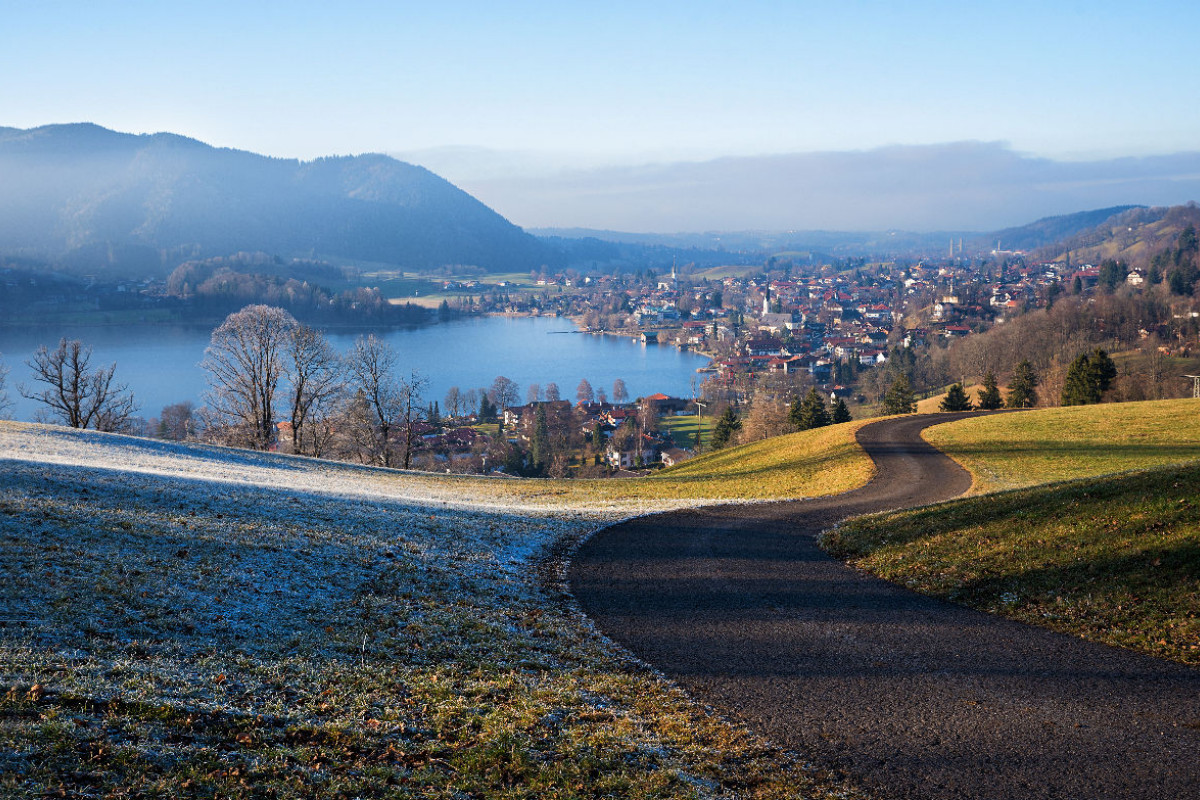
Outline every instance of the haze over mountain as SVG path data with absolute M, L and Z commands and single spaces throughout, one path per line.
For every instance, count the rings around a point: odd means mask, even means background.
M 801 153 L 575 170 L 563 169 L 561 156 L 537 170 L 529 156 L 498 153 L 488 162 L 483 151 L 446 149 L 412 154 L 413 158 L 450 179 L 525 228 L 593 228 L 645 233 L 759 230 L 834 230 L 985 231 L 1026 224 L 1031 219 L 1074 213 L 1080 209 L 1133 204 L 1167 207 L 1200 198 L 1200 152 L 1110 160 L 1064 161 L 1019 154 L 1002 143 L 962 142 L 947 144 L 885 147 L 861 151 Z
M 378 154 L 318 159 L 310 162 L 270 158 L 243 151 L 217 148 L 174 134 L 130 135 L 86 123 L 28 129 L 0 128 L 0 253 L 17 254 L 82 266 L 105 264 L 130 270 L 168 270 L 184 258 L 226 255 L 238 251 L 263 251 L 278 255 L 352 260 L 419 269 L 464 264 L 491 270 L 525 270 L 556 261 L 557 253 L 431 171 Z

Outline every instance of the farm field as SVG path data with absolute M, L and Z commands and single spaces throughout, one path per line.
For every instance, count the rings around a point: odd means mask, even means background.
M 550 489 L 504 492 L 505 480 L 448 481 L 214 448 L 193 448 L 38 426 L 0 425 L 0 681 L 0 796 L 162 796 L 185 791 L 213 797 L 464 797 L 695 797 L 735 793 L 760 797 L 855 797 L 852 789 L 738 727 L 719 721 L 594 633 L 563 590 L 561 559 L 572 543 L 600 526 L 655 505 L 626 493 L 623 504 Z

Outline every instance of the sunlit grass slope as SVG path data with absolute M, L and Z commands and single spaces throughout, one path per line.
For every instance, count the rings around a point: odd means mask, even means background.
M 707 500 L 759 500 L 801 498 L 844 492 L 864 485 L 873 474 L 873 463 L 855 439 L 855 432 L 868 421 L 853 422 L 785 435 L 700 456 L 645 478 L 586 480 L 526 480 L 395 474 L 389 480 L 405 484 L 415 481 L 452 487 L 464 496 L 501 498 L 533 506 L 568 506 L 654 508 L 663 505 L 688 505 Z
M 856 421 L 768 439 L 702 456 L 663 471 L 645 483 L 644 496 L 708 497 L 724 499 L 750 499 L 791 498 L 832 494 L 850 490 L 866 484 L 873 474 L 873 463 L 856 441 L 855 433 L 869 421 Z
M 844 524 L 825 538 L 828 549 L 859 567 L 918 591 L 1031 623 L 1190 664 L 1200 665 L 1200 465 L 1195 464 L 981 496 L 917 510 L 865 517 Z
M 1021 487 L 1200 459 L 1200 399 L 1175 400 L 1057 408 L 965 419 L 926 429 L 923 437 L 967 468 L 974 475 L 973 493 Z
M 804 765 L 803 760 L 714 717 L 595 633 L 563 591 L 563 557 L 572 542 L 628 512 L 584 510 L 569 505 L 531 510 L 496 493 L 477 506 L 463 498 L 463 482 L 423 483 L 412 476 L 213 448 L 191 448 L 35 426 L 0 426 L 0 797 L 533 798 L 854 797 L 847 787 Z M 486 485 L 501 488 L 523 483 L 496 479 Z

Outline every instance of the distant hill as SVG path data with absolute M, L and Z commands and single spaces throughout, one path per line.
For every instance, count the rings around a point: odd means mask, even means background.
M 174 134 L 130 135 L 89 124 L 69 124 L 23 130 L 0 127 L 0 254 L 45 258 L 64 266 L 91 271 L 167 272 L 183 260 L 251 250 L 287 256 L 316 257 L 381 263 L 415 270 L 452 265 L 474 265 L 489 271 L 527 270 L 557 263 L 561 256 L 466 193 L 427 170 L 381 155 L 324 158 L 309 162 L 271 158 L 247 152 L 217 148 Z
M 1183 229 L 1190 225 L 1200 228 L 1200 206 L 1191 204 L 1167 207 L 1136 207 L 1105 220 L 1100 224 L 1037 250 L 1034 254 L 1037 258 L 1053 261 L 1065 261 L 1069 256 L 1072 264 L 1099 263 L 1107 258 L 1126 262 L 1131 268 L 1146 268 L 1154 255 L 1172 246 Z
M 1029 224 L 1005 229 L 988 234 L 978 243 L 984 247 L 994 247 L 998 241 L 1001 249 L 1028 251 L 1056 243 L 1098 226 L 1125 212 L 1135 209 L 1144 209 L 1144 206 L 1126 205 L 1043 218 Z

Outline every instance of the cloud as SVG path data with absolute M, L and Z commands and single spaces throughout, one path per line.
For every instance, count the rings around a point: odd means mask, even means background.
M 1003 143 L 962 142 L 934 145 L 885 147 L 866 151 L 804 153 L 575 170 L 531 170 L 525 174 L 480 168 L 478 152 L 473 167 L 456 172 L 450 162 L 438 165 L 450 179 L 516 223 L 526 227 L 582 227 L 643 232 L 818 229 L 851 230 L 991 230 L 1025 223 L 1040 217 L 1121 204 L 1170 205 L 1200 198 L 1200 153 L 1191 152 L 1152 157 L 1070 162 L 1018 154 Z

